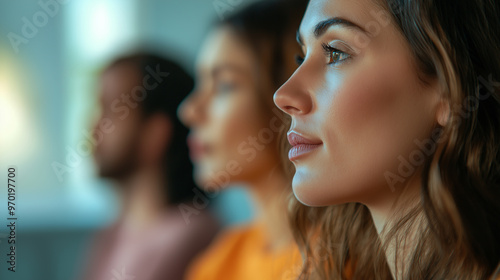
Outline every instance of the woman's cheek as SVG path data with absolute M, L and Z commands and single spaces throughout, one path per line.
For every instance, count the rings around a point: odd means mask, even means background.
M 394 107 L 399 103 L 397 90 L 391 84 L 387 77 L 379 71 L 370 71 L 353 72 L 336 80 L 329 79 L 336 82 L 327 87 L 330 94 L 325 94 L 323 100 L 319 100 L 318 106 L 324 106 L 320 110 L 324 112 L 323 130 L 325 134 L 326 147 L 330 157 L 333 161 L 332 165 L 343 172 L 331 172 L 340 176 L 348 174 L 355 185 L 361 186 L 382 178 L 383 171 L 391 165 L 392 156 L 389 152 L 394 148 L 394 141 L 397 129 L 393 124 L 398 121 L 394 114 Z M 376 167 L 372 163 L 377 163 Z
M 229 161 L 236 161 L 241 166 L 245 165 L 249 159 L 253 159 L 259 150 L 248 144 L 250 142 L 249 138 L 257 136 L 261 125 L 255 100 L 255 93 L 251 92 L 235 92 L 225 96 L 221 96 L 219 100 L 215 102 L 212 107 L 212 125 L 210 129 L 214 143 L 214 160 L 219 169 L 224 169 Z M 249 149 L 253 150 L 250 153 Z
M 241 141 L 242 137 L 247 137 L 252 129 L 252 121 L 257 119 L 251 115 L 253 106 L 253 104 L 247 100 L 242 92 L 237 92 L 235 93 L 230 93 L 229 96 L 226 96 L 217 103 L 214 109 L 214 115 L 216 115 L 215 121 L 215 125 L 219 127 L 220 139 L 226 139 L 230 142 Z
M 345 77 L 343 82 L 336 87 L 335 98 L 333 101 L 331 113 L 331 118 L 340 120 L 339 125 L 348 135 L 353 134 L 352 137 L 357 137 L 369 131 L 374 127 L 379 128 L 386 123 L 387 117 L 390 113 L 389 108 L 393 106 L 397 98 L 397 94 L 391 86 L 391 82 L 386 80 L 385 75 L 391 75 L 388 73 L 382 74 L 381 70 L 369 69 L 362 71 L 358 71 Z

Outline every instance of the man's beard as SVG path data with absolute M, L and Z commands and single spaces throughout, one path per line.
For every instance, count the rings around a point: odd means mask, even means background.
M 137 159 L 135 155 L 135 150 L 129 149 L 125 155 L 119 158 L 112 161 L 105 161 L 97 164 L 97 170 L 99 177 L 108 179 L 119 180 L 123 180 L 130 176 L 137 168 Z

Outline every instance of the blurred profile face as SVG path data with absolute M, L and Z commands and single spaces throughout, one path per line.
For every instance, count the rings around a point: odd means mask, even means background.
M 279 156 L 274 143 L 277 134 L 271 128 L 275 128 L 280 125 L 270 121 L 270 111 L 263 101 L 257 90 L 257 75 L 255 58 L 251 50 L 237 38 L 229 27 L 220 27 L 211 34 L 203 45 L 197 61 L 196 88 L 183 102 L 179 109 L 179 117 L 190 129 L 189 144 L 191 157 L 195 166 L 195 179 L 201 187 L 207 189 L 223 187 L 230 183 L 238 182 L 247 183 L 257 180 L 279 165 Z M 270 99 L 273 93 L 269 92 Z
M 309 205 L 329 205 L 348 202 L 360 202 L 368 205 L 377 203 L 394 193 L 395 188 L 401 187 L 408 181 L 410 174 L 400 174 L 402 161 L 414 162 L 415 151 L 421 148 L 415 143 L 429 138 L 436 124 L 440 99 L 439 87 L 434 80 L 425 85 L 419 78 L 409 45 L 392 21 L 389 12 L 371 0 L 312 0 L 309 4 L 299 30 L 304 59 L 293 75 L 274 95 L 276 105 L 293 118 L 288 137 L 293 147 L 288 156 L 297 169 L 293 179 L 293 190 L 299 201 Z M 386 178 L 389 172 L 403 179 L 399 185 L 391 186 Z
M 122 97 L 129 95 L 133 87 L 137 86 L 139 79 L 139 75 L 133 67 L 129 66 L 116 66 L 104 72 L 101 79 L 99 97 L 99 102 L 101 113 L 94 128 L 95 131 L 101 126 L 110 126 L 111 123 L 114 127 L 112 132 L 104 134 L 100 143 L 95 146 L 94 157 L 98 170 L 99 175 L 103 177 L 118 178 L 125 175 L 132 170 L 137 160 L 136 154 L 139 135 L 138 131 L 141 125 L 139 109 L 135 106 L 138 106 Z

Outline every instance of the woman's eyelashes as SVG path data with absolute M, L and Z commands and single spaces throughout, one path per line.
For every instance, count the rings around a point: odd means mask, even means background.
M 299 54 L 295 55 L 295 61 L 298 66 L 299 66 L 304 62 L 304 58 L 300 55 Z
M 349 53 L 342 51 L 327 44 L 323 43 L 322 46 L 325 56 L 326 54 L 327 60 L 327 64 L 330 65 L 335 65 L 344 62 L 352 57 Z M 300 55 L 296 55 L 295 57 L 295 61 L 299 67 L 304 61 L 306 59 Z
M 343 62 L 352 57 L 347 53 L 342 51 L 327 44 L 322 44 L 322 47 L 326 56 L 328 60 L 327 64 L 331 65 L 335 65 Z

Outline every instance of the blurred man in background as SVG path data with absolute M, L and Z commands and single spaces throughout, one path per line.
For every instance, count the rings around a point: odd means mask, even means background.
M 98 235 L 89 256 L 89 262 L 84 274 L 84 280 L 130 279 L 126 277 L 144 280 L 163 279 L 183 279 L 185 268 L 194 256 L 210 242 L 218 229 L 218 222 L 207 212 L 208 199 L 195 185 L 192 176 L 192 165 L 189 159 L 186 138 L 188 131 L 179 121 L 176 115 L 176 109 L 185 96 L 192 90 L 193 84 L 192 78 L 178 65 L 163 58 L 150 54 L 138 53 L 117 59 L 104 70 L 101 77 L 99 95 L 101 114 L 94 128 L 94 139 L 97 144 L 94 152 L 94 156 L 100 177 L 110 179 L 115 183 L 122 200 L 122 209 L 118 220 L 115 224 Z M 184 213 L 182 209 L 191 209 Z

